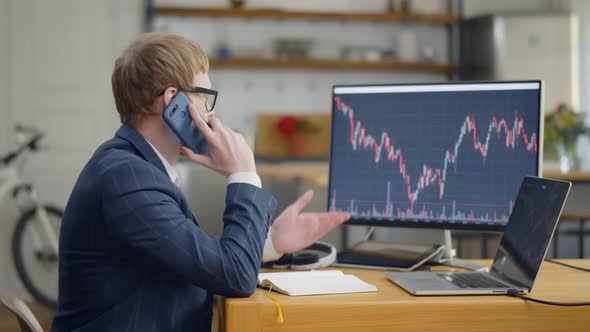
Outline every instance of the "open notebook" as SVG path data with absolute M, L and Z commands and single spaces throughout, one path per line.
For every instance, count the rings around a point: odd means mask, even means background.
M 260 273 L 258 277 L 258 286 L 265 288 L 269 288 L 272 284 L 272 290 L 281 293 L 292 296 L 313 295 L 349 293 L 372 292 L 376 292 L 377 288 L 373 285 L 367 283 L 353 275 L 345 275 L 342 271 L 336 270 L 322 270 L 318 271 L 282 272 Z

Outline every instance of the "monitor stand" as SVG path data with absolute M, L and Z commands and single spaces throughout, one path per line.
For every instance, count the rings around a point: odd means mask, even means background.
M 484 265 L 465 261 L 455 258 L 456 254 L 456 250 L 453 248 L 451 230 L 444 230 L 443 233 L 444 239 L 445 253 L 445 257 L 442 258 L 441 265 L 460 268 L 468 270 L 477 271 L 489 271 L 488 267 Z
M 445 254 L 439 259 L 440 265 L 459 268 L 476 271 L 488 271 L 487 266 L 461 260 L 456 258 L 456 251 L 453 247 L 451 234 L 451 230 L 440 230 L 413 228 L 398 228 L 380 227 L 378 232 L 373 233 L 375 227 L 363 227 L 347 226 L 345 231 L 344 244 L 347 248 L 348 239 L 353 238 L 361 238 L 365 241 L 370 241 L 389 242 L 393 244 L 430 246 L 435 245 L 445 245 Z

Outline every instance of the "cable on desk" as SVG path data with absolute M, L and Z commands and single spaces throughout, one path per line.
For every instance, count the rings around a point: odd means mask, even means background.
M 586 272 L 590 272 L 590 269 L 568 264 L 551 259 L 545 259 L 545 261 L 560 265 L 570 268 Z
M 534 298 L 533 298 L 520 294 L 517 290 L 513 289 L 509 289 L 507 293 L 508 296 L 520 298 L 527 301 L 543 304 L 547 305 L 560 306 L 572 307 L 575 306 L 590 306 L 590 302 L 558 302 L 542 300 Z

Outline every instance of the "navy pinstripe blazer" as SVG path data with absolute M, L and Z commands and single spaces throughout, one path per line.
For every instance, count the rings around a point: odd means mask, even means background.
M 193 216 L 183 194 L 169 178 L 163 165 L 154 151 L 139 132 L 123 124 L 114 137 L 100 146 L 82 171 L 68 201 L 61 227 L 59 247 L 59 302 L 51 331 L 209 331 L 211 327 L 213 293 L 233 297 L 249 296 L 255 289 L 265 240 L 277 202 L 268 192 L 248 184 L 232 184 L 227 186 L 226 207 L 223 218 L 224 228 L 221 238 L 212 237 L 202 230 Z

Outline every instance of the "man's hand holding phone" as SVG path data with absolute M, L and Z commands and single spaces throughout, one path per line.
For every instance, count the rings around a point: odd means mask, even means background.
M 199 114 L 195 106 L 192 103 L 189 107 L 189 112 L 193 121 L 198 129 L 204 136 L 209 146 L 209 150 L 208 155 L 203 155 L 197 154 L 184 146 L 181 147 L 181 154 L 194 162 L 210 169 L 226 177 L 237 172 L 256 172 L 256 170 L 253 153 L 242 135 L 235 132 L 230 129 L 223 126 L 219 119 L 212 117 L 209 122 L 210 127 Z

